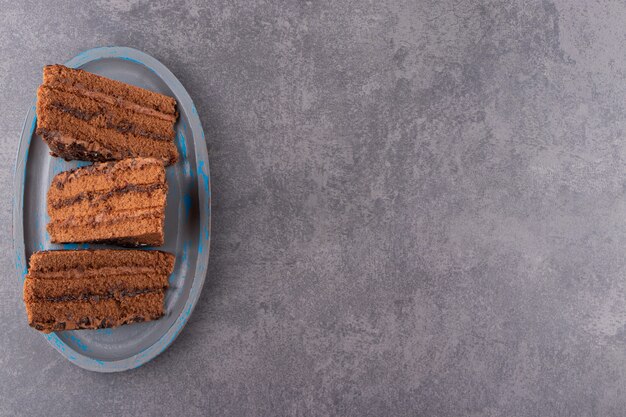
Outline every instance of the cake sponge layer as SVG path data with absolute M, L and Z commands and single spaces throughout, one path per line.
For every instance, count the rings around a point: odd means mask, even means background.
M 97 276 L 101 273 L 107 275 L 111 274 L 108 268 L 127 267 L 143 272 L 148 268 L 157 272 L 169 275 L 172 271 L 174 266 L 174 256 L 166 252 L 159 251 L 101 249 L 97 250 L 49 251 L 36 252 L 30 258 L 28 275 L 42 277 L 54 277 L 59 276 L 63 278 L 70 277 Z

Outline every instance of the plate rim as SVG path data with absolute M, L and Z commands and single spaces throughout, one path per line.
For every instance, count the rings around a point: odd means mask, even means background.
M 211 223 L 211 186 L 208 153 L 204 132 L 195 106 L 189 94 L 182 84 L 167 67 L 151 55 L 131 47 L 113 46 L 103 46 L 89 49 L 79 53 L 64 64 L 69 67 L 76 68 L 93 61 L 110 58 L 127 60 L 144 66 L 156 74 L 171 88 L 180 93 L 178 105 L 188 110 L 189 124 L 193 137 L 202 138 L 203 146 L 194 146 L 196 161 L 196 171 L 191 173 L 197 177 L 198 198 L 199 204 L 198 256 L 191 289 L 181 312 L 174 323 L 152 344 L 138 353 L 123 359 L 112 361 L 101 360 L 87 356 L 73 349 L 59 338 L 55 332 L 43 335 L 54 348 L 72 363 L 84 369 L 97 372 L 119 372 L 136 368 L 148 362 L 167 349 L 180 333 L 187 322 L 196 305 L 206 278 L 210 253 Z M 28 111 L 21 131 L 14 169 L 13 217 L 12 230 L 16 272 L 22 286 L 27 272 L 27 261 L 25 251 L 23 216 L 25 187 L 26 163 L 36 123 L 36 96 Z M 202 209 L 205 202 L 207 209 Z

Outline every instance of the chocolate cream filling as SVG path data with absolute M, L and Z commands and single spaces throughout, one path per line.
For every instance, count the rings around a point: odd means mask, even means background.
M 120 195 L 133 192 L 136 193 L 147 194 L 149 198 L 154 191 L 167 188 L 163 183 L 155 183 L 157 184 L 143 185 L 129 184 L 123 187 L 116 188 L 104 193 L 92 192 L 85 192 L 69 198 L 63 199 L 50 203 L 50 207 L 57 209 L 63 208 L 85 200 L 89 201 L 92 205 L 107 200 L 116 195 Z
M 98 302 L 102 300 L 114 299 L 119 300 L 122 298 L 128 298 L 137 296 L 143 294 L 157 293 L 165 290 L 165 288 L 158 288 L 152 289 L 123 290 L 119 291 L 111 290 L 105 293 L 86 293 L 78 295 L 68 295 L 57 297 L 43 297 L 32 300 L 33 303 L 48 302 L 84 301 Z

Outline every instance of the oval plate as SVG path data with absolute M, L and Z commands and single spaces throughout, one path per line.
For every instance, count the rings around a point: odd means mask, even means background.
M 156 59 L 135 49 L 123 47 L 103 47 L 84 51 L 64 64 L 69 67 L 78 68 L 174 97 L 177 101 L 180 116 L 176 126 L 176 140 L 180 156 L 179 163 L 167 168 L 168 191 L 166 213 L 165 244 L 157 249 L 176 254 L 176 261 L 165 302 L 165 316 L 157 321 L 128 325 L 113 329 L 71 331 L 52 333 L 44 336 L 60 353 L 76 365 L 89 370 L 101 372 L 116 372 L 138 367 L 160 354 L 172 343 L 186 323 L 199 297 L 207 271 L 210 241 L 210 182 L 207 150 L 203 130 L 195 107 L 188 93 L 172 73 Z M 62 171 L 89 164 L 85 162 L 70 161 L 51 157 L 47 145 L 35 134 L 36 118 L 34 102 L 27 115 L 21 137 L 16 161 L 13 218 L 13 235 L 19 281 L 23 284 L 30 256 L 35 251 L 53 249 L 101 248 L 113 246 L 82 244 L 51 244 L 47 233 L 46 194 L 53 176 Z

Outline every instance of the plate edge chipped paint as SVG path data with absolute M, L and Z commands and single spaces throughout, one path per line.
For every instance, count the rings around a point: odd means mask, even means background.
M 104 361 L 84 355 L 70 347 L 54 333 L 44 335 L 49 343 L 65 357 L 73 363 L 85 369 L 98 372 L 118 372 L 139 367 L 160 354 L 173 342 L 187 322 L 198 300 L 206 277 L 209 257 L 211 224 L 211 192 L 208 154 L 204 134 L 197 111 L 189 94 L 180 82 L 167 67 L 151 56 L 133 48 L 110 46 L 90 49 L 80 53 L 65 63 L 66 66 L 76 68 L 96 60 L 111 58 L 127 60 L 144 66 L 163 80 L 177 96 L 179 106 L 186 110 L 189 118 L 189 127 L 194 138 L 201 138 L 202 146 L 194 146 L 197 164 L 198 194 L 199 207 L 198 256 L 191 289 L 182 311 L 175 321 L 157 341 L 137 354 L 117 361 Z M 24 123 L 17 152 L 14 174 L 13 217 L 13 239 L 16 271 L 21 285 L 28 271 L 25 250 L 23 217 L 26 168 L 29 150 L 36 123 L 35 98 L 28 111 Z

